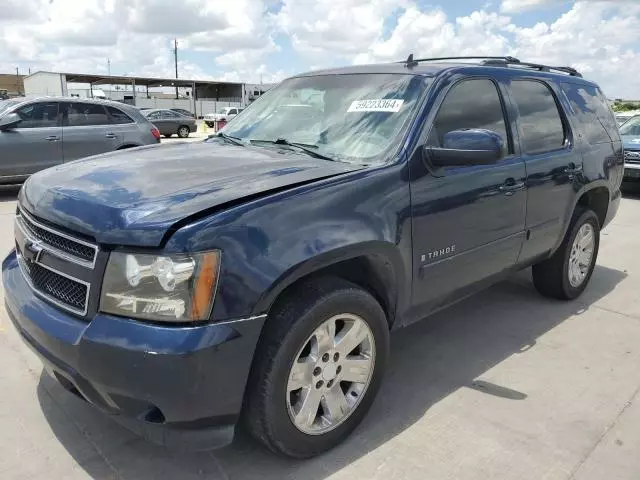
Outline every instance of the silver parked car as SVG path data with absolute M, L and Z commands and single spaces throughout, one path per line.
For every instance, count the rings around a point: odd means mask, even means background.
M 88 156 L 126 148 L 154 144 L 160 142 L 160 132 L 136 109 L 127 105 L 115 102 L 72 98 L 40 98 L 30 99 L 25 97 L 0 101 L 0 184 L 15 184 L 23 182 L 29 175 L 43 169 Z
M 168 138 L 175 134 L 182 138 L 187 138 L 191 132 L 197 131 L 197 126 L 194 118 L 185 116 L 168 109 L 150 109 L 140 112 L 158 128 L 161 134 Z

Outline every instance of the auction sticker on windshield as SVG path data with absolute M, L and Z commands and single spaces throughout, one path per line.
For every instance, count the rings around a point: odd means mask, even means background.
M 357 100 L 352 102 L 347 112 L 398 112 L 405 101 L 401 99 L 368 99 L 366 100 Z

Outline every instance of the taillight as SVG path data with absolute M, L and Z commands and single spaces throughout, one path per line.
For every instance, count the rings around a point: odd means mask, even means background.
M 157 127 L 154 126 L 151 130 L 151 134 L 155 137 L 155 139 L 159 141 L 161 137 L 160 131 L 159 131 Z

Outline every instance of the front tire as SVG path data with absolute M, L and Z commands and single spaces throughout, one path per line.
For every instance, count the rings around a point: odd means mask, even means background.
M 325 278 L 301 285 L 271 312 L 257 349 L 251 374 L 245 407 L 245 422 L 251 434 L 273 451 L 297 458 L 307 458 L 321 453 L 341 443 L 360 423 L 371 406 L 380 385 L 389 350 L 389 331 L 386 316 L 379 303 L 367 292 L 353 284 L 338 278 Z
M 571 300 L 580 296 L 588 284 L 594 270 L 599 249 L 600 235 L 600 224 L 597 216 L 593 211 L 581 209 L 575 213 L 570 227 L 561 245 L 551 258 L 533 266 L 532 271 L 534 284 L 539 293 L 545 296 L 565 300 Z

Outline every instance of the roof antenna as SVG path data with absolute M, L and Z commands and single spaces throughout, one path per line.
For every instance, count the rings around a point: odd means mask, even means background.
M 414 60 L 414 56 L 412 52 L 408 57 L 406 61 L 406 64 L 407 68 L 411 68 L 418 65 L 418 62 Z

